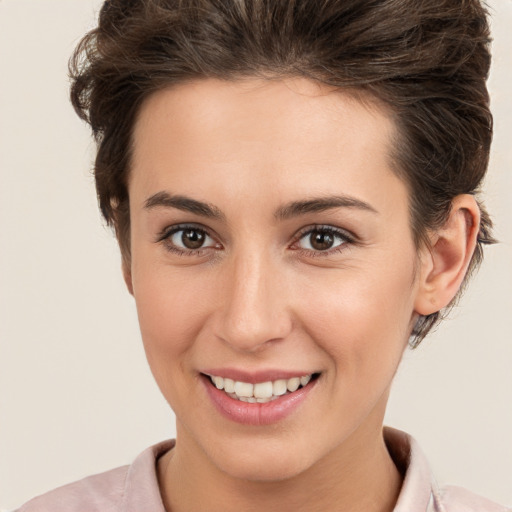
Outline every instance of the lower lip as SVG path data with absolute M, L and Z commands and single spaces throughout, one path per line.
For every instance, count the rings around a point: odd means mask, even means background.
M 222 390 L 217 389 L 211 382 L 209 377 L 201 375 L 201 379 L 211 400 L 219 412 L 228 419 L 241 424 L 258 426 L 276 423 L 290 415 L 303 403 L 311 391 L 315 386 L 318 379 L 313 380 L 304 387 L 296 391 L 282 396 L 277 399 L 264 403 L 249 403 L 237 400 L 230 397 Z

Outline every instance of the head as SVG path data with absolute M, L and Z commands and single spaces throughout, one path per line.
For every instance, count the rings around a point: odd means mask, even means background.
M 341 406 L 331 420 L 315 426 L 324 430 L 316 450 L 304 450 L 304 460 L 286 467 L 307 467 L 363 424 L 380 424 L 387 391 L 408 337 L 417 345 L 454 301 L 468 276 L 482 259 L 482 244 L 491 242 L 491 222 L 482 204 L 468 199 L 476 197 L 487 167 L 493 125 L 485 83 L 489 68 L 489 32 L 484 8 L 478 0 L 338 1 L 218 0 L 110 0 L 101 9 L 99 26 L 83 39 L 72 60 L 72 100 L 79 114 L 90 123 L 98 144 L 95 172 L 100 207 L 108 223 L 114 227 L 121 247 L 125 277 L 136 299 L 149 361 L 158 382 L 192 440 L 202 437 L 194 428 L 212 421 L 210 432 L 229 430 L 231 443 L 247 447 L 247 431 L 202 413 L 201 395 L 192 393 L 194 377 L 225 366 L 253 368 L 288 357 L 292 369 L 321 375 L 315 388 Z M 427 262 L 437 254 L 446 268 L 457 258 L 445 250 L 445 241 L 465 223 L 474 241 L 452 279 L 450 291 L 436 307 L 426 292 L 418 307 Z M 336 225 L 317 200 L 333 192 L 348 199 L 340 231 L 304 231 L 305 224 Z M 311 259 L 311 243 L 354 247 L 342 259 Z M 291 431 L 257 448 L 273 454 L 307 427 L 291 422 Z M 188 241 L 204 251 L 177 256 L 186 234 L 180 222 L 188 223 Z M 186 412 L 183 396 L 193 403 L 194 413 Z M 221 452 L 228 448 L 220 443 L 205 443 Z M 190 229 L 191 218 L 198 223 L 206 229 Z M 277 288 L 273 275 L 281 276 Z
M 79 115 L 90 123 L 98 144 L 95 173 L 99 203 L 107 223 L 115 228 L 125 266 L 130 266 L 130 228 L 128 182 L 133 145 L 132 140 L 135 121 L 144 101 L 157 91 L 197 79 L 212 78 L 231 81 L 252 77 L 274 80 L 289 77 L 303 77 L 342 91 L 358 92 L 385 105 L 397 128 L 392 150 L 395 172 L 408 186 L 411 228 L 417 247 L 428 242 L 427 232 L 443 224 L 449 214 L 453 198 L 465 193 L 477 196 L 487 168 L 492 134 L 492 120 L 486 83 L 490 64 L 489 45 L 490 38 L 485 9 L 479 0 L 437 0 L 392 2 L 340 1 L 313 2 L 260 0 L 220 2 L 212 0 L 169 0 L 131 1 L 109 0 L 102 7 L 98 26 L 81 41 L 71 62 L 72 102 Z M 482 260 L 482 245 L 492 242 L 490 218 L 480 201 L 481 223 L 477 245 L 464 284 Z M 412 345 L 416 347 L 449 308 L 419 318 L 412 334 Z

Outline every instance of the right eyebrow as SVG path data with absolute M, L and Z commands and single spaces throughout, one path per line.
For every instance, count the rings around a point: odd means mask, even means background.
M 180 195 L 172 195 L 165 191 L 161 191 L 151 196 L 145 201 L 144 206 L 145 209 L 150 210 L 158 207 L 173 208 L 192 213 L 204 217 L 225 221 L 225 216 L 216 206 Z

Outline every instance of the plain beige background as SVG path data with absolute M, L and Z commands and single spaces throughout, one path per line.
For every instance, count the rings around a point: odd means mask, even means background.
M 153 382 L 141 346 L 133 301 L 123 287 L 116 244 L 99 219 L 90 171 L 93 147 L 86 127 L 75 116 L 67 100 L 66 62 L 79 37 L 93 26 L 99 0 L 0 0 L 0 447 L 0 506 L 9 509 L 37 494 L 86 475 L 130 462 L 146 446 L 174 435 L 173 416 Z M 496 219 L 496 234 L 503 243 L 488 250 L 485 264 L 454 315 L 416 351 L 407 353 L 395 383 L 386 423 L 409 431 L 420 441 L 440 482 L 459 484 L 508 505 L 512 504 L 512 279 L 512 31 L 512 0 L 495 0 L 490 3 L 493 9 L 494 67 L 490 84 L 496 123 L 496 134 L 486 193 L 488 207 Z

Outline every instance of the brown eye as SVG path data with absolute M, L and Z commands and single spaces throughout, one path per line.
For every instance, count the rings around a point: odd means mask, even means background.
M 323 232 L 317 232 L 310 233 L 310 244 L 313 249 L 321 251 L 330 249 L 334 243 L 334 237 L 331 233 Z
M 170 247 L 180 250 L 187 251 L 191 251 L 208 248 L 216 246 L 216 242 L 203 230 L 195 227 L 182 227 L 180 228 L 176 228 L 164 237 L 162 239 Z
M 339 247 L 350 241 L 347 235 L 332 227 L 328 227 L 324 228 L 318 228 L 312 229 L 305 233 L 303 235 L 299 240 L 298 244 L 301 249 L 305 249 L 314 252 L 325 252 L 331 249 Z
M 184 246 L 189 249 L 196 249 L 200 248 L 203 244 L 205 239 L 205 233 L 194 229 L 188 229 L 182 231 L 181 241 Z

